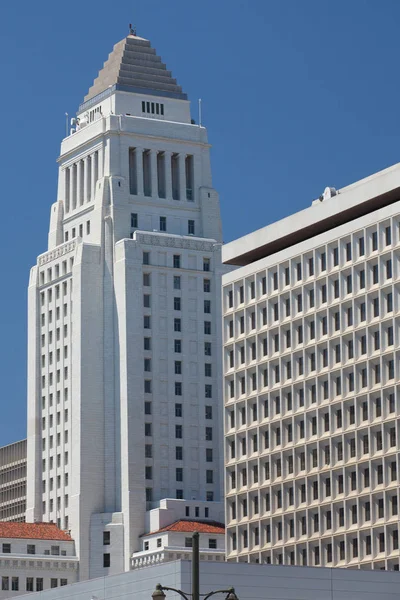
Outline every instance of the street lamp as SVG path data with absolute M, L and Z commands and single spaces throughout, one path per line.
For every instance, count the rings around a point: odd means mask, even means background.
M 199 558 L 199 532 L 194 532 L 192 538 L 192 593 L 184 593 L 183 591 L 173 588 L 157 584 L 155 590 L 152 595 L 152 600 L 165 600 L 166 596 L 165 591 L 173 591 L 179 594 L 185 600 L 201 600 L 206 600 L 216 594 L 227 594 L 225 600 L 239 600 L 233 587 L 228 589 L 212 591 L 206 594 L 200 594 L 199 589 L 199 567 L 200 563 Z

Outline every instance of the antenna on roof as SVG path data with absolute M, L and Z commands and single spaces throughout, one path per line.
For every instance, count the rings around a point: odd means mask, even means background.
M 129 35 L 131 35 L 136 36 L 136 27 L 132 28 L 132 24 L 130 22 L 129 27 Z
M 202 123 L 202 101 L 200 98 L 198 101 L 198 113 L 199 127 L 201 127 Z

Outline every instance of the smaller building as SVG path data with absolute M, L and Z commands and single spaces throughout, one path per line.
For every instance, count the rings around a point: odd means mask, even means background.
M 191 558 L 192 546 L 192 533 L 199 532 L 200 560 L 207 561 L 225 561 L 225 527 L 223 523 L 223 504 L 216 502 L 211 503 L 206 502 L 165 499 L 160 502 L 158 507 L 151 510 L 146 514 L 147 531 L 142 537 L 142 550 L 133 554 L 131 567 L 134 569 L 179 559 L 187 560 Z
M 25 521 L 26 499 L 27 440 L 25 439 L 0 448 L 0 521 Z
M 41 591 L 51 588 L 68 585 L 77 581 L 78 569 L 78 560 L 75 553 L 75 543 L 68 533 L 57 528 L 56 524 L 48 523 L 34 523 L 0 522 L 0 600 L 22 594 L 26 592 Z
M 234 588 L 239 600 L 319 600 L 397 600 L 399 596 L 400 573 L 364 570 L 286 566 L 220 562 L 211 561 L 201 563 L 200 593 L 203 597 L 212 590 Z M 36 600 L 151 600 L 157 582 L 190 594 L 192 565 L 190 561 L 177 560 L 111 576 L 102 577 L 55 589 L 50 589 L 35 595 Z M 169 590 L 166 594 L 166 600 L 181 600 L 181 596 Z M 217 600 L 222 600 L 227 595 L 220 594 L 213 597 Z

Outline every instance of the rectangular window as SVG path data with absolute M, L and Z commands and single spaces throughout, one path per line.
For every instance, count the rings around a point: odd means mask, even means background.
M 110 559 L 110 554 L 108 553 L 104 553 L 103 556 L 103 567 L 106 568 L 110 567 L 111 562 Z
M 195 233 L 195 221 L 193 220 L 188 220 L 188 235 L 194 235 Z
M 26 580 L 26 591 L 31 592 L 35 591 L 34 590 L 34 578 L 32 577 L 27 577 Z
M 103 545 L 110 545 L 110 531 L 103 531 Z
M 11 582 L 11 590 L 14 591 L 19 591 L 19 578 L 17 577 L 12 577 Z
M 180 268 L 181 266 L 181 256 L 179 255 L 173 255 L 173 267 L 176 268 Z
M 166 232 L 167 230 L 167 218 L 164 216 L 160 216 L 159 221 L 159 226 L 160 232 Z

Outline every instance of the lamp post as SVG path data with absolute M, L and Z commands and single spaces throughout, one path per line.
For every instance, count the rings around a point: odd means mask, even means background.
M 239 600 L 234 590 L 234 588 L 212 591 L 206 594 L 200 594 L 199 575 L 200 560 L 199 559 L 199 532 L 194 532 L 192 538 L 192 593 L 185 593 L 181 590 L 157 584 L 155 590 L 152 595 L 152 600 L 165 600 L 166 596 L 165 591 L 173 591 L 177 593 L 186 600 L 207 600 L 212 596 L 218 594 L 227 594 L 225 600 Z

